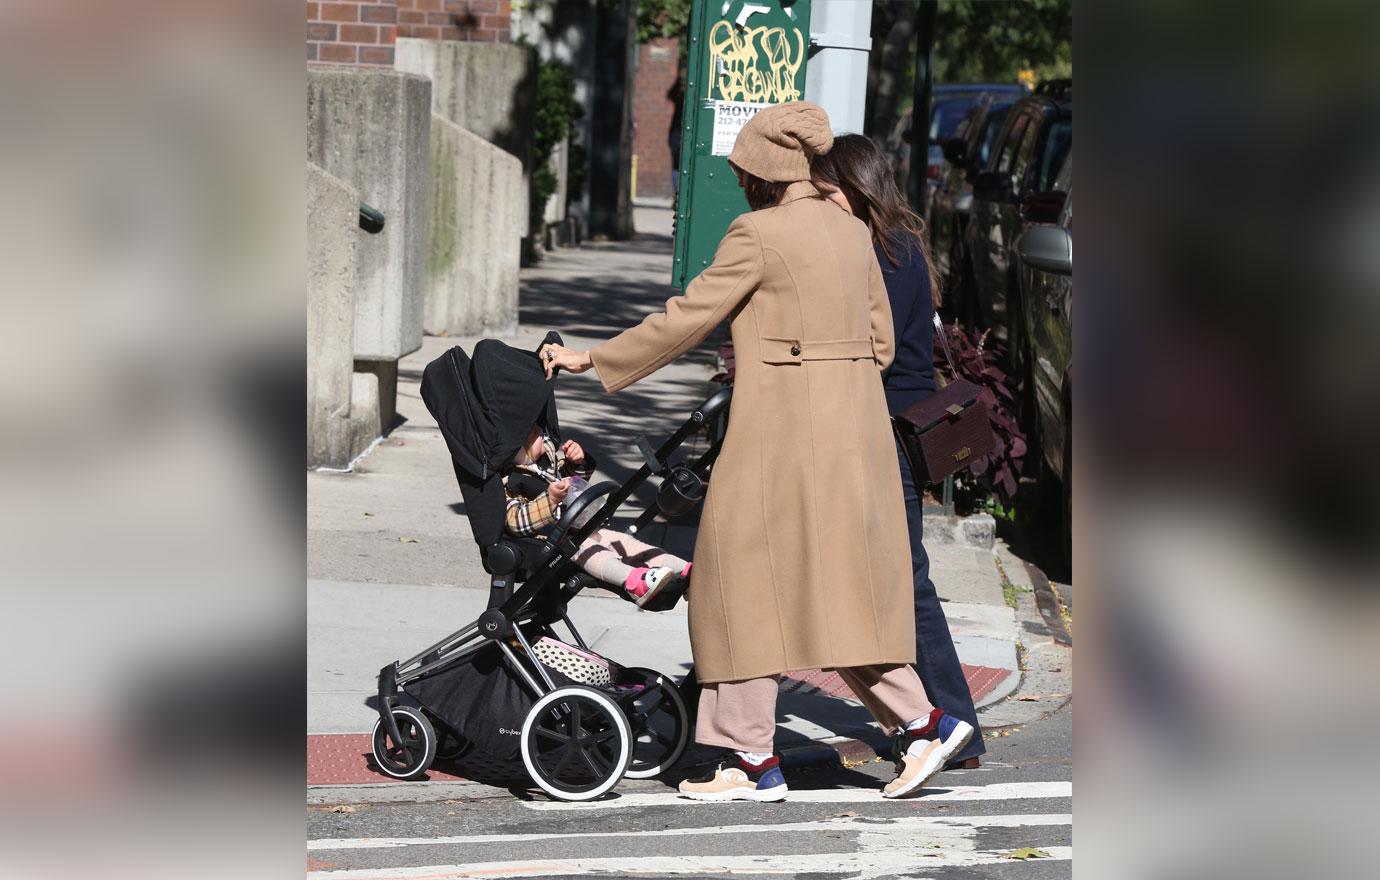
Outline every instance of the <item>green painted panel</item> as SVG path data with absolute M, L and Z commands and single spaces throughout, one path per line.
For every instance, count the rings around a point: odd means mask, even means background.
M 761 106 L 803 99 L 809 39 L 810 0 L 695 0 L 691 16 L 679 192 L 676 213 L 673 284 L 682 289 L 710 262 L 731 221 L 749 208 L 726 157 L 738 128 Z

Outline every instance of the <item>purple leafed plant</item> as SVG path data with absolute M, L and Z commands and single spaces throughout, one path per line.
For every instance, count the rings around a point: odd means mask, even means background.
M 943 328 L 959 375 L 982 388 L 981 398 L 988 403 L 997 444 L 990 454 L 973 462 L 966 472 L 960 472 L 955 479 L 974 496 L 974 506 L 979 507 L 986 496 L 994 495 L 1003 506 L 1009 508 L 1014 500 L 1028 449 L 1027 439 L 1016 418 L 1018 405 L 1015 387 L 1009 382 L 1007 345 L 990 336 L 990 330 L 968 331 L 954 323 Z M 934 361 L 936 376 L 948 381 L 952 375 L 942 347 L 936 338 Z

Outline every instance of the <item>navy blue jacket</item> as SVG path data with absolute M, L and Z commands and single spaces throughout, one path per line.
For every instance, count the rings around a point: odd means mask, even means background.
M 892 246 L 900 265 L 893 265 L 879 245 L 875 248 L 889 297 L 895 333 L 895 359 L 883 375 L 884 387 L 890 414 L 894 415 L 929 396 L 937 389 L 933 366 L 933 346 L 934 342 L 932 294 L 928 271 L 918 244 L 908 236 L 904 236 Z

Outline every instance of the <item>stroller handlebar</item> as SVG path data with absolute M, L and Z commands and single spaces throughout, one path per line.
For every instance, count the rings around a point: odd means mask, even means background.
M 718 391 L 701 405 L 695 412 L 692 417 L 696 421 L 711 421 L 730 403 L 732 396 L 732 387 L 727 387 Z
M 569 505 L 559 521 L 551 539 L 553 544 L 560 544 L 572 529 L 578 530 L 576 523 L 580 521 L 584 513 L 592 508 L 595 503 L 619 488 L 619 484 L 612 481 L 604 481 L 589 487 L 583 492 Z

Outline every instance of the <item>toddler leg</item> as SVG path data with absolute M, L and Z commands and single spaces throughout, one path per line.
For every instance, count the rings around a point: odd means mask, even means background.
M 608 540 L 618 534 L 605 530 L 595 530 L 580 547 L 575 560 L 580 567 L 595 577 L 611 585 L 622 588 L 635 570 L 632 566 L 623 561 L 620 554 L 608 546 Z
M 638 566 L 671 568 L 676 573 L 687 574 L 690 563 L 660 548 L 642 541 L 633 536 L 618 532 L 607 530 L 607 545 L 620 554 L 625 561 Z

